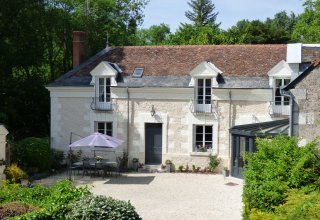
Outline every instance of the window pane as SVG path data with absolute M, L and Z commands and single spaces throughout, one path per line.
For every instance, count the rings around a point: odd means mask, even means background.
M 211 95 L 211 88 L 206 88 L 205 91 L 206 91 L 206 95 Z
M 212 135 L 212 126 L 205 126 L 205 132 L 206 134 L 211 133 Z
M 107 130 L 111 130 L 112 128 L 112 122 L 107 122 L 109 123 L 106 123 Z
M 276 87 L 278 87 L 282 86 L 282 79 L 276 79 L 275 84 Z
M 198 95 L 203 95 L 203 88 L 198 88 Z
M 106 78 L 106 86 L 110 86 L 111 85 L 110 81 L 111 83 L 110 78 Z
M 196 142 L 204 141 L 203 140 L 203 135 L 201 134 L 196 134 Z
M 290 83 L 290 79 L 284 79 L 284 85 L 286 85 Z
M 203 87 L 203 79 L 198 79 L 198 87 Z
M 288 97 L 284 97 L 284 105 L 289 105 L 290 101 L 290 98 Z
M 200 133 L 202 134 L 203 132 L 203 126 L 196 126 L 196 132 L 197 134 Z
M 206 79 L 206 87 L 211 87 L 211 79 Z
M 112 136 L 112 130 L 108 130 L 106 133 L 106 135 Z
M 104 78 L 99 78 L 99 86 L 104 86 Z
M 205 145 L 207 149 L 212 149 L 212 142 L 205 142 Z
M 205 134 L 205 140 L 206 142 L 211 141 L 212 141 L 212 134 Z

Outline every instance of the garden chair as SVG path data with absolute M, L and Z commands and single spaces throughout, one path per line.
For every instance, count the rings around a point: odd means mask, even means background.
M 84 159 L 82 168 L 83 170 L 83 177 L 85 174 L 90 175 L 91 175 L 91 171 L 92 171 L 91 167 L 90 162 L 89 160 L 85 160 Z

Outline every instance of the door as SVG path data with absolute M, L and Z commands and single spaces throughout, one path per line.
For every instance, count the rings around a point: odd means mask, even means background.
M 254 149 L 253 143 L 253 139 L 251 138 L 240 136 L 233 135 L 232 138 L 232 176 L 240 178 L 243 178 L 243 169 L 245 164 L 244 157 L 245 152 L 252 152 Z
M 146 164 L 161 164 L 162 160 L 162 124 L 160 123 L 146 123 L 145 126 L 145 160 Z

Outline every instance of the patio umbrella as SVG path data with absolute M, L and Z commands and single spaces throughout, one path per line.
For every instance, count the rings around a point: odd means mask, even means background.
M 111 136 L 110 136 L 96 132 L 86 137 L 74 142 L 68 146 L 71 148 L 80 147 L 88 147 L 95 148 L 93 147 L 108 148 L 115 148 L 122 144 L 124 141 Z
M 84 147 L 88 147 L 92 149 L 99 147 L 100 148 L 115 148 L 122 144 L 124 141 L 111 136 L 110 136 L 96 132 L 92 134 L 77 141 L 76 141 L 69 145 L 70 150 L 71 152 L 71 148 Z M 70 159 L 70 163 L 69 176 L 70 181 L 71 179 L 71 157 Z

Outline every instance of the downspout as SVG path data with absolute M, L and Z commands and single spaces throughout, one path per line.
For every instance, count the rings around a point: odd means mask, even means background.
M 232 118 L 231 114 L 232 108 L 232 93 L 230 89 L 229 91 L 229 146 L 228 150 L 229 164 L 230 168 L 232 168 L 232 160 L 231 162 L 232 158 L 231 156 L 232 140 L 232 136 L 230 132 L 230 131 L 232 124 L 232 120 L 231 122 Z
M 129 122 L 130 124 L 129 119 L 129 98 L 130 100 L 129 93 L 129 89 L 130 88 L 126 87 L 127 97 L 127 152 L 129 156 L 129 124 L 130 126 Z
M 282 89 L 280 89 L 280 94 L 284 96 L 289 98 L 290 102 L 289 103 L 290 108 L 289 123 L 289 136 L 293 136 L 293 96 L 291 92 L 290 91 L 286 91 Z

